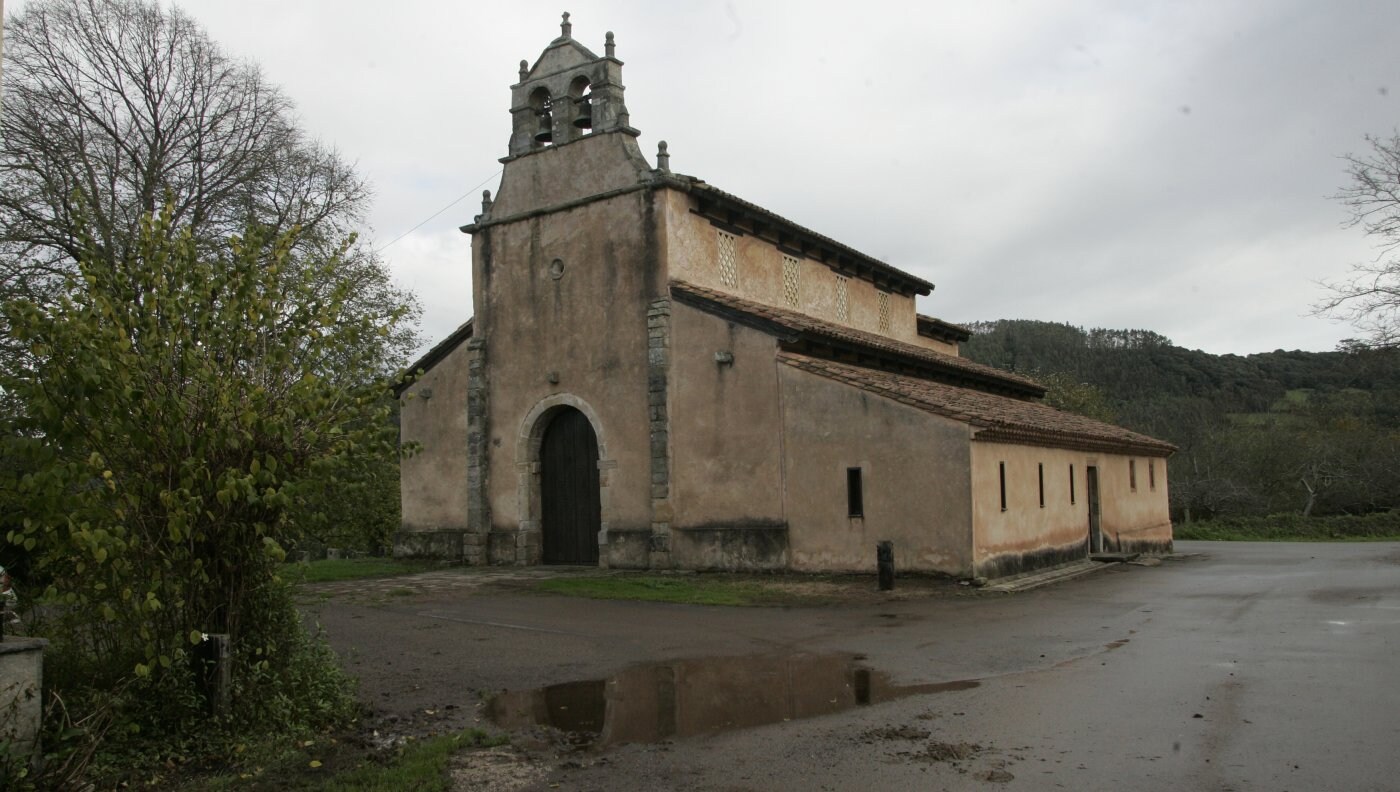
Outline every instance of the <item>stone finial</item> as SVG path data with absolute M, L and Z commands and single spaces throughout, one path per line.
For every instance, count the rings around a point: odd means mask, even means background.
M 571 38 L 572 25 L 570 21 L 570 12 L 563 12 L 561 24 L 561 37 L 566 38 Z
M 523 82 L 527 79 L 529 71 L 528 60 L 522 59 L 519 63 L 519 81 Z
M 614 33 L 611 31 L 607 31 L 605 38 L 605 57 L 615 57 L 615 46 Z
M 482 198 L 482 214 L 485 215 L 489 213 L 492 207 L 493 202 L 491 192 L 489 189 L 483 191 Z
M 664 173 L 670 173 L 668 146 L 667 142 L 663 140 L 658 142 L 657 163 L 657 169 Z

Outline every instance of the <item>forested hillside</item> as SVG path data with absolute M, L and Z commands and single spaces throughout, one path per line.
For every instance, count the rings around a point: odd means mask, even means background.
M 1051 388 L 1047 401 L 1174 442 L 1181 449 L 1169 462 L 1173 519 L 1292 513 L 1312 515 L 1377 512 L 1400 506 L 1400 349 L 1313 353 L 1277 351 L 1245 356 L 1212 354 L 1178 347 L 1159 334 L 1142 330 L 1084 329 L 1065 324 L 1018 320 L 968 324 L 974 336 L 961 347 L 967 358 L 1041 379 Z

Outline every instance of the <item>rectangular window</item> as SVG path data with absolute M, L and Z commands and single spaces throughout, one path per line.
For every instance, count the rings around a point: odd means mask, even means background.
M 848 517 L 863 517 L 863 509 L 862 469 L 857 467 L 847 468 L 847 483 Z
M 1149 459 L 1149 487 L 1151 491 L 1155 491 L 1155 460 Z
M 1129 461 L 1130 491 L 1137 492 L 1136 472 L 1135 459 L 1130 459 Z
M 800 262 L 795 256 L 783 255 L 783 293 L 786 304 L 791 307 L 799 307 L 800 303 L 799 296 L 799 290 Z
M 1069 492 L 1071 506 L 1076 503 L 1075 483 L 1074 464 L 1069 464 Z
M 1000 503 L 1001 511 L 1005 512 L 1007 508 L 1006 483 L 1005 462 L 999 462 Z
M 720 280 L 724 286 L 735 288 L 738 284 L 738 266 L 736 248 L 736 235 L 717 228 L 718 238 L 718 247 L 717 251 Z
M 890 297 L 889 293 L 881 291 L 878 294 L 878 329 L 882 332 L 889 332 L 891 324 L 891 314 Z
M 849 318 L 848 287 L 848 278 L 837 276 L 836 281 L 836 314 L 838 319 L 846 322 Z
M 1043 463 L 1038 463 L 1039 504 L 1040 508 L 1045 508 L 1044 478 Z

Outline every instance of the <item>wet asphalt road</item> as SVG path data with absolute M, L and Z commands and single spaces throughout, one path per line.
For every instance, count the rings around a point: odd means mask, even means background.
M 760 655 L 804 658 L 852 654 L 893 686 L 963 681 L 949 689 L 805 719 L 650 744 L 625 744 L 566 760 L 546 758 L 539 789 L 766 789 L 1400 790 L 1400 544 L 1179 543 L 1179 557 L 1158 567 L 1117 566 L 1100 573 L 1022 594 L 937 598 L 848 607 L 735 609 L 587 600 L 447 587 L 431 592 L 401 588 L 356 602 L 335 597 L 313 607 L 350 669 L 363 678 L 363 697 L 407 722 L 438 718 L 443 728 L 468 724 L 480 716 L 477 693 L 607 677 L 642 662 Z M 749 695 L 738 678 L 720 682 L 730 697 Z

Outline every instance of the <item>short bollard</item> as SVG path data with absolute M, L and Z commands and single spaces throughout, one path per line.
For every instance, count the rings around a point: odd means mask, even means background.
M 881 541 L 877 545 L 878 588 L 882 591 L 888 591 L 894 588 L 894 562 L 893 545 L 891 541 Z

